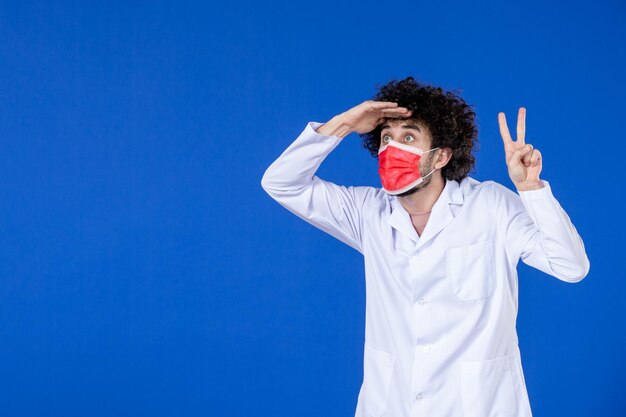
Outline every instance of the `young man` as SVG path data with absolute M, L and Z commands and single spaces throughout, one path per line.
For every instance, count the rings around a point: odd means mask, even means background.
M 477 135 L 473 111 L 460 97 L 436 87 L 422 85 L 411 77 L 384 85 L 375 97 L 331 119 L 328 123 L 309 122 L 301 134 L 266 171 L 261 182 L 265 191 L 288 210 L 364 254 L 366 277 L 366 323 L 364 347 L 364 376 L 356 406 L 356 416 L 429 417 L 528 417 L 532 416 L 523 373 L 516 329 L 518 298 L 517 264 L 519 260 L 565 282 L 578 282 L 586 276 L 590 266 L 582 240 L 570 220 L 553 195 L 548 181 L 538 179 L 542 164 L 541 153 L 525 142 L 525 108 L 519 110 L 516 142 L 510 136 L 503 113 L 498 114 L 508 173 L 518 193 L 492 181 L 479 182 L 467 176 L 474 165 L 473 151 Z M 362 135 L 366 149 L 379 158 L 379 171 L 383 188 L 335 185 L 314 175 L 323 160 L 349 133 Z

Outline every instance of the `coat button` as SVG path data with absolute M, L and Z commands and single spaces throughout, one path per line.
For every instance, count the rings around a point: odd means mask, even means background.
M 430 346 L 423 346 L 422 348 L 422 352 L 424 352 L 425 353 L 430 352 L 431 348 Z
M 418 393 L 417 395 L 416 393 L 415 399 L 419 401 L 420 400 L 423 398 L 423 394 L 422 393 Z
M 424 305 L 429 301 L 425 298 L 420 298 L 418 301 L 418 302 L 420 305 Z

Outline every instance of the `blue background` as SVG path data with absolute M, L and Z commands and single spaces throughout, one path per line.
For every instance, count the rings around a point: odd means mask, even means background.
M 519 336 L 529 397 L 536 416 L 626 416 L 624 390 L 626 327 L 624 248 L 624 66 L 626 59 L 626 6 L 620 1 L 568 2 L 352 2 L 233 2 L 51 2 L 3 1 L 0 5 L 0 412 L 3 416 L 110 416 L 114 415 L 187 416 L 351 416 L 361 382 L 365 295 L 363 258 L 358 252 L 292 215 L 267 196 L 259 184 L 265 170 L 312 120 L 323 122 L 373 96 L 376 85 L 407 76 L 448 89 L 458 89 L 478 114 L 480 148 L 474 179 L 492 179 L 512 188 L 506 169 L 496 113 L 504 111 L 513 130 L 519 105 L 527 108 L 527 141 L 543 152 L 543 175 L 583 237 L 592 266 L 589 274 L 580 284 L 567 284 L 520 263 Z M 317 175 L 339 184 L 380 186 L 376 163 L 362 147 L 358 135 L 349 135 L 324 162 Z

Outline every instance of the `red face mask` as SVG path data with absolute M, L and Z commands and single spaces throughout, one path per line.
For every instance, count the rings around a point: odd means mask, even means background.
M 379 172 L 383 188 L 388 194 L 395 195 L 408 191 L 416 186 L 435 171 L 435 168 L 429 173 L 422 177 L 419 168 L 419 162 L 423 154 L 433 151 L 440 148 L 434 148 L 426 151 L 407 145 L 402 144 L 392 140 L 380 148 L 378 153 L 379 163 Z

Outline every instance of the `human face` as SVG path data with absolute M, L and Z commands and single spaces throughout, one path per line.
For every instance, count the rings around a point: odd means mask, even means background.
M 381 128 L 381 136 L 380 147 L 392 140 L 407 145 L 426 151 L 431 149 L 432 137 L 429 130 L 425 124 L 415 119 L 386 119 Z M 434 158 L 436 151 L 424 155 L 420 160 L 419 165 L 420 174 L 424 176 L 434 168 Z M 397 196 L 401 197 L 408 196 L 427 186 L 432 179 L 432 176 L 427 176 L 424 181 L 413 188 Z

